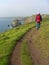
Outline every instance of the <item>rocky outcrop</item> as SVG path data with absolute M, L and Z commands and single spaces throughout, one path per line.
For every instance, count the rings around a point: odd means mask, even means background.
M 16 27 L 17 26 L 22 24 L 18 21 L 20 20 L 14 20 L 11 25 L 12 27 Z

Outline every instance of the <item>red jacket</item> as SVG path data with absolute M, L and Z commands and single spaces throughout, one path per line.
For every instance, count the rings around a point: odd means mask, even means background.
M 36 22 L 41 22 L 42 19 L 40 14 L 36 15 Z

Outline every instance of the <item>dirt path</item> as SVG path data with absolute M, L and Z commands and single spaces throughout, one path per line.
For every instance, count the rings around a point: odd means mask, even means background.
M 37 49 L 33 40 L 33 35 L 36 35 L 38 38 L 39 34 L 38 31 L 34 28 L 35 29 L 31 29 L 30 31 L 26 33 L 24 37 L 19 41 L 15 47 L 15 48 L 11 57 L 10 62 L 11 60 L 11 65 L 23 65 L 21 63 L 20 56 L 21 44 L 21 43 L 24 41 L 22 40 L 27 41 L 30 53 L 30 55 L 32 59 L 33 62 L 34 60 L 34 65 L 49 65 L 48 59 L 43 59 L 45 58 L 41 57 L 41 52 L 38 48 Z
M 22 39 L 17 42 L 12 54 L 10 58 L 10 65 L 23 65 L 21 64 L 20 55 L 21 45 L 23 41 L 23 40 L 28 41 L 30 39 L 26 37 L 29 37 L 27 36 L 31 34 L 29 33 L 33 30 L 32 29 L 26 33 Z
M 11 56 L 10 63 L 12 65 L 21 65 L 20 60 L 20 51 L 21 43 L 20 42 L 16 43 L 17 45 L 15 47 Z

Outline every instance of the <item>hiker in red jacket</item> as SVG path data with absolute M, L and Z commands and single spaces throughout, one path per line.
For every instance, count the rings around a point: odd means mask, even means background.
M 36 15 L 36 28 L 39 29 L 40 27 L 40 22 L 42 21 L 42 17 L 41 17 L 40 13 Z

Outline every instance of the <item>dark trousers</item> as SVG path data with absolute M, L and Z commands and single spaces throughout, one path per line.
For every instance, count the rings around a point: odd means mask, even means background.
M 36 22 L 36 27 L 37 29 L 40 28 L 40 22 Z

